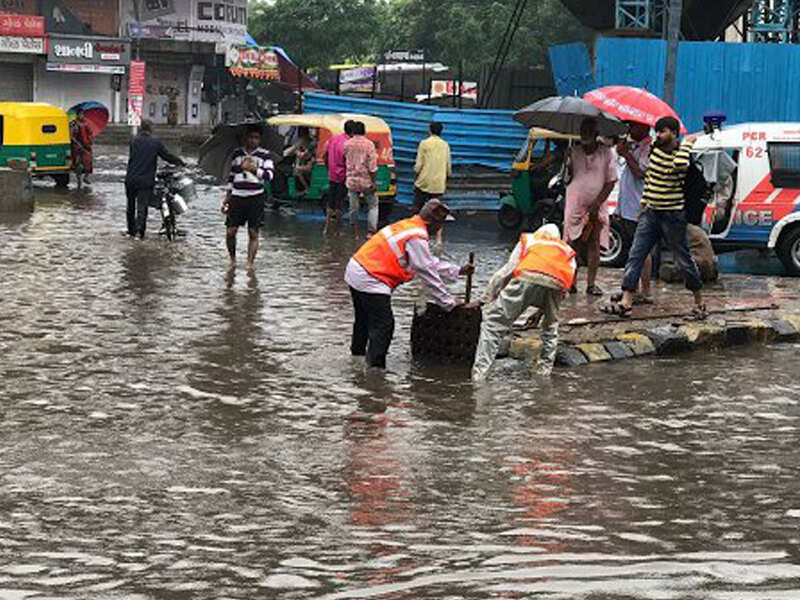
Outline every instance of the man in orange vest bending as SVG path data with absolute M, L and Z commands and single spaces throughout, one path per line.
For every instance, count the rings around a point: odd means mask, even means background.
M 572 286 L 577 266 L 574 252 L 570 246 L 561 240 L 557 226 L 548 223 L 533 233 L 523 233 L 508 262 L 490 280 L 484 299 L 487 303 L 483 310 L 483 320 L 472 375 L 473 381 L 480 382 L 485 380 L 493 364 L 502 341 L 508 338 L 514 321 L 530 306 L 536 306 L 542 314 L 541 327 L 542 346 L 537 368 L 539 374 L 549 375 L 554 364 L 558 341 L 558 314 L 560 301 Z
M 461 267 L 440 260 L 431 254 L 428 240 L 442 228 L 446 220 L 452 220 L 449 208 L 439 200 L 430 200 L 416 216 L 386 226 L 370 238 L 349 261 L 344 279 L 350 287 L 355 314 L 351 347 L 353 356 L 366 356 L 367 365 L 385 369 L 387 353 L 394 333 L 394 319 L 391 306 L 391 295 L 394 289 L 418 275 L 429 290 L 430 299 L 446 311 L 451 310 L 458 304 L 445 285 L 470 272 L 474 269 L 470 264 Z

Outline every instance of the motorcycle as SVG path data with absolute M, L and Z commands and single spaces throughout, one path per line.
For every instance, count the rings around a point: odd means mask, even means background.
M 185 174 L 175 168 L 165 168 L 157 173 L 152 200 L 150 206 L 158 209 L 162 217 L 162 227 L 160 233 L 166 236 L 169 241 L 173 241 L 176 237 L 185 235 L 184 231 L 178 230 L 176 217 L 185 213 L 188 209 L 188 204 L 196 200 L 197 196 L 194 181 Z

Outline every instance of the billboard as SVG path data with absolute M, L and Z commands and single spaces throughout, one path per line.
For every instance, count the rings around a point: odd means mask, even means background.
M 230 73 L 235 76 L 266 80 L 276 80 L 280 79 L 279 59 L 276 53 L 269 48 L 238 46 L 231 46 L 226 56 L 226 64 L 229 68 Z
M 247 0 L 227 0 L 221 1 L 199 0 L 143 0 L 138 21 L 132 5 L 133 0 L 124 0 L 129 9 L 125 11 L 124 20 L 125 27 L 131 38 L 167 39 L 219 43 L 227 45 L 244 45 L 247 28 Z
M 373 89 L 373 80 L 376 76 L 374 65 L 356 67 L 349 69 L 341 70 L 339 77 L 339 90 L 342 92 L 371 92 Z M 376 91 L 380 91 L 379 81 L 375 81 Z

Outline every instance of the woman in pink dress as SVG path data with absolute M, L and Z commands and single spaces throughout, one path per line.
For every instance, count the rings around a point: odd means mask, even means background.
M 614 150 L 598 142 L 598 132 L 596 119 L 586 118 L 581 125 L 581 144 L 571 149 L 569 155 L 569 167 L 572 177 L 566 191 L 566 198 L 564 220 L 564 239 L 574 247 L 579 254 L 585 251 L 588 269 L 586 294 L 599 297 L 604 294 L 596 284 L 601 248 L 608 248 L 610 231 L 610 218 L 607 200 L 617 181 L 618 175 Z

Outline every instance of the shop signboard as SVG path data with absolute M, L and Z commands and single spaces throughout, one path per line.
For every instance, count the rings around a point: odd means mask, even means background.
M 35 37 L 40 37 L 44 36 L 45 30 L 45 22 L 44 17 L 27 15 L 0 14 L 0 36 Z
M 340 71 L 339 82 L 339 90 L 342 92 L 371 92 L 373 89 L 373 79 L 375 76 L 375 65 L 366 65 Z
M 130 62 L 130 43 L 124 40 L 112 39 L 103 39 L 87 40 L 83 38 L 50 36 L 47 60 L 47 70 L 56 71 L 102 73 L 125 73 L 125 68 Z
M 231 74 L 237 77 L 266 80 L 275 80 L 280 79 L 279 59 L 276 53 L 270 48 L 239 46 L 231 46 L 226 57 L 226 63 Z
M 420 63 L 425 61 L 425 55 L 424 50 L 407 50 L 399 51 L 395 50 L 386 52 L 383 54 L 383 58 L 386 63 L 420 62 Z
M 140 21 L 133 20 L 127 21 L 127 29 L 131 38 L 165 39 L 221 43 L 228 45 L 244 45 L 247 28 L 247 0 L 208 1 L 204 0 L 144 0 L 145 5 L 140 12 Z
M 0 52 L 11 53 L 34 54 L 39 54 L 43 55 L 46 53 L 45 38 L 41 37 L 0 36 Z
M 143 112 L 146 74 L 146 65 L 144 61 L 135 60 L 130 62 L 130 68 L 128 98 L 128 125 L 136 127 L 140 126 Z
M 431 97 L 435 98 L 447 96 L 458 96 L 459 86 L 459 82 L 452 80 L 433 80 L 431 83 Z M 476 82 L 462 81 L 461 97 L 467 99 L 471 99 L 477 102 L 478 94 L 478 85 Z

